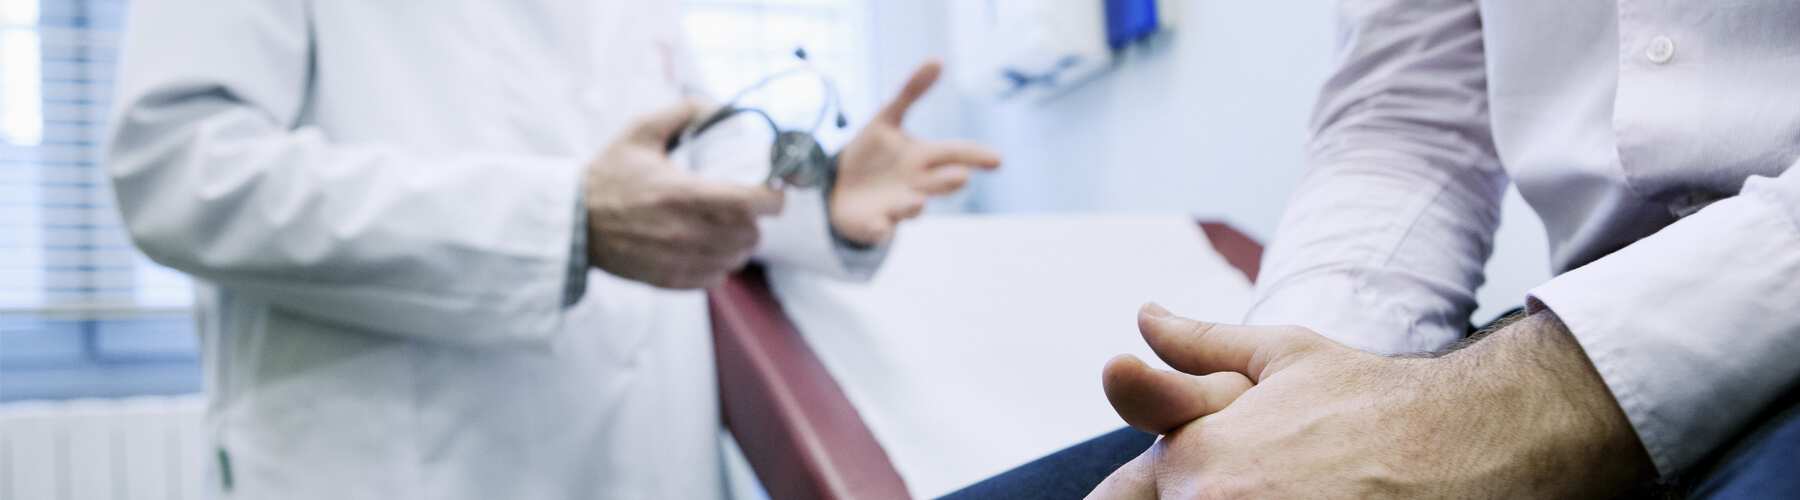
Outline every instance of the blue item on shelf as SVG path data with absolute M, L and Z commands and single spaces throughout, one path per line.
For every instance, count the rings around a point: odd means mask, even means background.
M 1156 0 L 1104 0 L 1108 43 L 1112 49 L 1116 50 L 1145 37 L 1156 31 L 1159 23 Z

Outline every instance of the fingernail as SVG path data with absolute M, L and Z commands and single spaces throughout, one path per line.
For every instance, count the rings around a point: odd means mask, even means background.
M 1145 313 L 1153 317 L 1164 318 L 1171 316 L 1170 312 L 1158 304 L 1153 301 L 1145 303 L 1141 310 Z

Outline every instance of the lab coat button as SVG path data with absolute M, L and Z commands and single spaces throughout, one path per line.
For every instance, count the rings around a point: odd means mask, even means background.
M 1664 64 L 1672 60 L 1675 52 L 1675 46 L 1672 40 L 1665 36 L 1656 36 L 1650 43 L 1646 50 L 1646 56 L 1652 62 L 1658 64 Z

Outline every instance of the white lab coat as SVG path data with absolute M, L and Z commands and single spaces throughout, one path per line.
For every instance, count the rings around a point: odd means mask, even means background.
M 134 240 L 152 259 L 195 275 L 212 444 L 212 482 L 228 497 L 266 499 L 708 498 L 722 496 L 716 379 L 703 292 L 661 290 L 592 270 L 583 300 L 563 307 L 584 166 L 636 115 L 674 103 L 692 83 L 675 0 L 139 0 L 134 3 L 119 91 L 111 168 L 123 217 Z M 820 195 L 790 191 L 785 213 L 764 223 L 762 259 L 845 270 L 828 237 Z M 754 180 L 768 150 L 741 137 L 733 144 L 715 145 L 701 161 Z

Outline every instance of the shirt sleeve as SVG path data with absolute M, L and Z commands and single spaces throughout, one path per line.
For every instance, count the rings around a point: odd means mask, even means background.
M 112 134 L 109 167 L 125 226 L 136 244 L 155 261 L 238 291 L 255 294 L 286 310 L 365 331 L 459 342 L 544 345 L 561 321 L 581 167 L 581 159 L 505 154 L 442 155 L 381 142 L 340 143 L 305 119 L 311 79 L 311 35 L 303 2 L 142 1 L 134 5 Z
M 1488 116 L 1484 52 L 1478 8 L 1473 0 L 1340 0 L 1341 41 L 1335 74 L 1328 80 L 1316 108 L 1307 168 L 1266 256 L 1247 324 L 1297 324 L 1354 347 L 1377 352 L 1435 350 L 1464 335 L 1499 217 L 1500 197 L 1507 183 L 1493 148 Z
M 1559 276 L 1529 292 L 1563 320 L 1587 354 L 1632 423 L 1658 469 L 1665 477 L 1686 469 L 1737 433 L 1771 402 L 1794 388 L 1800 373 L 1800 285 L 1800 166 L 1798 162 L 1778 178 L 1751 177 L 1737 196 L 1720 201 L 1610 255 Z

